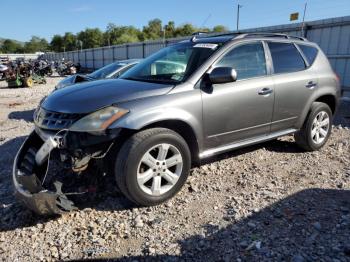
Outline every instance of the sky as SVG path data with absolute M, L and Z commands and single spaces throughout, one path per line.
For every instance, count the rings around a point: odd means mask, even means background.
M 305 2 L 307 2 L 306 21 L 350 15 L 350 0 L 214 0 L 125 0 L 61 0 L 57 1 L 49 0 L 3 0 L 0 6 L 1 18 L 0 38 L 9 38 L 21 41 L 28 41 L 32 35 L 43 37 L 50 41 L 53 35 L 68 32 L 76 33 L 88 27 L 93 28 L 97 27 L 104 31 L 109 22 L 119 25 L 132 25 L 140 29 L 152 19 L 159 18 L 165 23 L 173 20 L 177 26 L 185 23 L 191 23 L 198 26 L 212 27 L 219 24 L 223 25 L 232 30 L 236 29 L 236 18 L 237 4 L 243 5 L 240 11 L 240 29 L 291 23 L 289 19 L 290 13 L 299 12 L 299 23 L 302 18 Z

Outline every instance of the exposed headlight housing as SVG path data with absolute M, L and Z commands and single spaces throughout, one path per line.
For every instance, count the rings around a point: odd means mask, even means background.
M 129 110 L 123 109 L 114 106 L 110 106 L 103 109 L 99 110 L 84 117 L 79 120 L 72 125 L 69 129 L 70 131 L 79 132 L 100 132 L 105 130 L 113 123 L 129 112 Z

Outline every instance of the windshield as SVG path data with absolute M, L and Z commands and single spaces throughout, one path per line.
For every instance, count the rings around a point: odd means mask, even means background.
M 219 46 L 218 44 L 199 44 L 188 42 L 190 43 L 182 43 L 162 49 L 122 75 L 121 79 L 159 83 L 169 83 L 176 84 L 184 81 L 216 51 Z
M 95 79 L 101 79 L 105 78 L 110 75 L 110 74 L 115 72 L 117 70 L 123 66 L 124 66 L 124 64 L 116 63 L 112 63 L 97 70 L 90 74 L 88 75 L 91 77 Z

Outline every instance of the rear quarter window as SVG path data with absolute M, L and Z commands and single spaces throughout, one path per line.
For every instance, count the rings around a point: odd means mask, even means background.
M 295 46 L 291 43 L 287 43 L 269 42 L 268 44 L 273 61 L 274 73 L 278 74 L 279 73 L 288 73 L 300 71 L 305 69 L 306 67 L 304 60 L 299 52 Z
M 318 49 L 314 47 L 306 45 L 298 44 L 298 46 L 301 50 L 308 61 L 309 65 L 312 65 L 314 62 L 316 58 L 318 53 Z

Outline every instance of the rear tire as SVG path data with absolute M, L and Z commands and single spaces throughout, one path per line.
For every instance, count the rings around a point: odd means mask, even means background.
M 188 146 L 184 139 L 178 134 L 171 130 L 163 128 L 154 128 L 139 132 L 130 137 L 122 146 L 117 157 L 115 167 L 115 175 L 118 186 L 123 194 L 130 200 L 138 205 L 145 206 L 150 206 L 162 203 L 174 196 L 182 187 L 186 181 L 188 176 L 191 164 L 191 154 Z
M 323 147 L 326 143 L 331 133 L 332 125 L 332 112 L 330 108 L 327 104 L 320 102 L 314 102 L 311 107 L 310 113 L 307 117 L 301 130 L 297 132 L 294 136 L 297 144 L 302 148 L 307 151 L 314 151 L 318 150 Z

